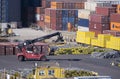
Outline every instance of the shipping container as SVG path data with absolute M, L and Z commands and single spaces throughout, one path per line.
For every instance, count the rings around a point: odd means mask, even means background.
M 45 22 L 50 23 L 51 19 L 50 21 L 50 16 L 45 16 Z
M 105 30 L 104 29 L 103 34 L 108 34 L 118 37 L 120 37 L 120 31 L 109 30 Z
M 45 8 L 45 15 L 50 16 L 51 14 L 51 8 Z
M 79 26 L 76 28 L 80 31 L 89 31 L 89 27 Z
M 78 12 L 78 18 L 80 18 L 89 19 L 89 15 L 95 13 L 95 11 L 92 11 L 83 9 L 79 9 Z
M 117 7 L 117 13 L 119 13 L 120 15 L 120 4 L 118 4 Z
M 50 13 L 51 11 L 51 17 L 58 18 L 62 18 L 62 9 L 51 9 Z
M 68 22 L 72 24 L 74 24 L 75 18 L 73 17 L 68 17 Z
M 78 26 L 89 27 L 89 19 L 87 19 L 79 18 L 78 21 Z
M 68 10 L 67 9 L 63 9 L 62 12 L 62 17 L 68 17 Z
M 93 29 L 94 28 L 89 28 L 89 31 L 94 32 L 96 37 L 99 35 L 97 34 L 103 34 L 103 30 Z
M 44 14 L 45 12 L 45 8 L 41 7 L 36 7 L 35 9 L 35 13 L 38 14 Z
M 45 28 L 51 29 L 49 28 L 51 28 L 51 24 L 47 22 L 45 22 Z
M 108 23 L 99 23 L 93 22 L 89 22 L 89 28 L 92 29 L 101 31 L 106 30 L 110 30 L 110 24 Z
M 86 2 L 85 3 L 85 9 L 92 11 L 95 11 L 96 9 L 96 7 L 101 7 L 108 6 L 112 5 L 110 3 L 100 2 L 88 1 Z
M 118 13 L 114 13 L 110 15 L 110 21 L 112 22 L 116 22 L 120 23 L 120 14 Z
M 99 14 L 107 16 L 110 16 L 110 14 L 115 13 L 116 13 L 116 8 L 114 7 L 96 7 L 96 13 Z
M 110 41 L 107 41 L 106 46 L 106 48 L 112 48 L 110 49 L 120 50 L 120 38 L 118 37 L 111 37 Z
M 36 22 L 37 26 L 44 30 L 45 28 L 45 22 L 43 21 L 38 21 Z
M 51 0 L 42 0 L 42 7 L 45 8 L 50 8 L 51 4 Z
M 56 9 L 62 9 L 63 8 L 62 5 L 63 7 L 63 2 L 51 2 L 51 8 Z
M 111 22 L 110 24 L 110 28 L 111 30 L 120 31 L 120 23 L 116 22 Z
M 90 18 L 89 18 L 91 22 L 102 23 L 109 23 L 110 22 L 109 17 L 104 15 L 98 14 L 90 14 Z

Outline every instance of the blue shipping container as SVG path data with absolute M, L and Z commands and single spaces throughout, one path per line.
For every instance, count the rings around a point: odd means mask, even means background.
M 89 27 L 89 19 L 87 19 L 79 18 L 78 21 L 78 26 Z
M 68 17 L 68 10 L 62 10 L 62 17 Z
M 78 17 L 78 10 L 75 10 L 75 17 Z
M 74 24 L 75 18 L 71 17 L 69 17 L 68 20 L 68 22 L 72 23 L 73 24 Z
M 62 30 L 67 30 L 67 23 L 62 23 Z
M 68 23 L 68 17 L 62 17 L 62 23 Z

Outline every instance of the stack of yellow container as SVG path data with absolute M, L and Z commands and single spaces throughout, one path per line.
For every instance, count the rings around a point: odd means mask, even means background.
M 111 48 L 116 50 L 120 50 L 120 37 L 112 37 L 109 39 L 111 40 L 106 43 L 106 48 Z
M 80 43 L 91 44 L 91 38 L 94 38 L 95 34 L 94 32 L 89 32 L 81 31 L 77 31 L 76 41 Z
M 111 36 L 112 35 L 104 34 L 100 34 L 99 33 L 98 38 L 92 39 L 91 45 L 102 47 L 106 47 L 106 42 L 110 40 Z

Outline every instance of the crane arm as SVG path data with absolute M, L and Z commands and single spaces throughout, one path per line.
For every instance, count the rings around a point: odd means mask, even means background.
M 56 33 L 49 34 L 35 39 L 31 40 L 27 40 L 22 43 L 19 44 L 18 47 L 21 48 L 28 45 L 41 41 L 46 40 L 44 39 L 48 39 L 55 36 L 58 36 L 57 40 L 54 42 L 62 41 L 63 42 L 64 41 L 63 38 L 62 34 L 59 32 L 54 32 Z

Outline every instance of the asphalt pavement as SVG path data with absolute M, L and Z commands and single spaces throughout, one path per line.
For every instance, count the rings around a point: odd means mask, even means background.
M 22 62 L 18 61 L 16 56 L 0 56 L 0 69 L 11 69 L 15 70 L 22 69 L 28 68 L 26 69 L 30 68 L 30 69 L 35 67 L 35 63 L 37 63 L 37 66 L 40 66 L 44 64 L 49 65 L 53 65 L 55 63 L 59 64 L 59 66 L 67 68 L 67 67 L 71 68 L 75 67 L 87 70 L 89 70 L 93 71 L 98 72 L 99 75 L 106 76 L 111 76 L 112 78 L 113 79 L 119 79 L 120 73 L 120 68 L 119 68 L 115 66 L 111 66 L 110 63 L 115 59 L 98 59 L 90 57 L 90 55 L 60 55 L 58 56 L 47 56 L 48 60 L 49 61 L 39 61 L 29 60 Z

